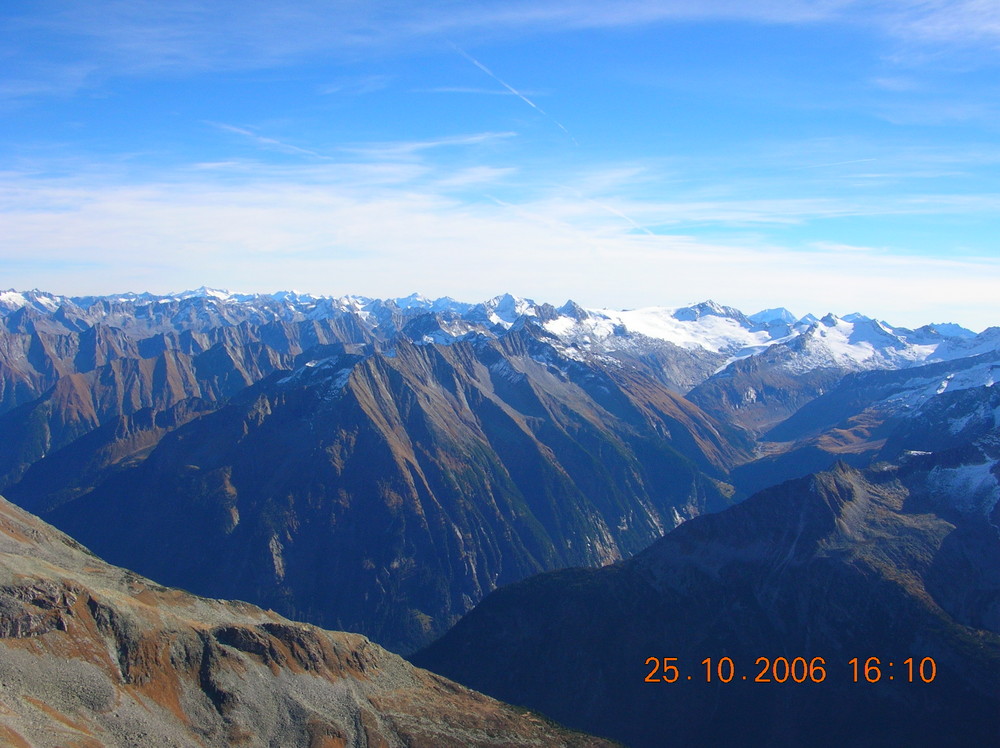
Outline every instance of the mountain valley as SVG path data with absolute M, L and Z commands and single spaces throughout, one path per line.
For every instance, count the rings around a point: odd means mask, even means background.
M 711 301 L 684 307 L 616 311 L 541 304 L 506 294 L 478 304 L 414 296 L 386 300 L 284 293 L 239 295 L 204 288 L 170 296 L 63 297 L 39 291 L 0 293 L 0 493 L 59 528 L 109 562 L 198 595 L 241 600 L 323 628 L 353 631 L 457 681 L 580 729 L 637 746 L 661 744 L 663 723 L 680 743 L 725 742 L 723 711 L 745 725 L 747 745 L 878 744 L 940 732 L 956 713 L 966 719 L 951 745 L 998 737 L 1000 658 L 1000 509 L 998 503 L 1000 332 L 941 324 L 906 330 L 858 314 L 797 317 L 780 308 L 749 315 Z M 826 658 L 827 682 L 790 684 L 643 683 L 645 658 L 677 657 L 691 675 L 704 658 L 730 657 L 746 675 L 757 657 Z M 890 661 L 932 657 L 940 671 L 933 683 L 864 683 L 852 681 L 847 661 L 874 656 Z

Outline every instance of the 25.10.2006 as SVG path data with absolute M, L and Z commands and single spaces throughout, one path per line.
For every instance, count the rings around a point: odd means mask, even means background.
M 825 658 L 815 657 L 808 660 L 803 657 L 797 657 L 790 660 L 785 657 L 758 657 L 755 662 L 758 669 L 752 681 L 756 683 L 785 682 L 803 683 L 808 682 L 819 683 L 824 681 L 827 676 Z M 694 675 L 683 675 L 678 664 L 680 658 L 672 657 L 648 657 L 645 664 L 651 668 L 644 680 L 649 683 L 671 683 L 696 680 Z M 704 669 L 698 673 L 697 681 L 730 683 L 734 680 L 749 681 L 748 675 L 737 676 L 737 669 L 732 657 L 723 657 L 718 659 L 706 658 L 700 662 Z

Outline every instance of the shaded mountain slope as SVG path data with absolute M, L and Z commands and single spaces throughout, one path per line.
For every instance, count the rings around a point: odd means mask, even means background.
M 566 358 L 528 332 L 513 332 L 498 340 L 479 339 L 446 346 L 412 344 L 400 339 L 392 350 L 367 356 L 341 353 L 308 364 L 292 374 L 276 374 L 233 398 L 224 408 L 185 425 L 163 438 L 142 464 L 129 468 L 45 516 L 109 559 L 203 594 L 244 598 L 326 626 L 361 631 L 393 647 L 409 651 L 441 632 L 494 587 L 549 568 L 605 564 L 639 551 L 681 519 L 728 505 L 725 468 L 746 454 L 728 438 L 726 428 L 639 371 L 602 369 Z M 30 509 L 33 500 L 27 491 L 18 498 Z M 127 516 L 128 532 L 114 529 Z
M 634 559 L 599 570 L 568 570 L 542 575 L 494 592 L 438 642 L 413 657 L 413 661 L 498 697 L 533 707 L 565 723 L 638 746 L 727 744 L 737 739 L 741 745 L 986 745 L 1000 740 L 1000 509 L 994 464 L 998 455 L 968 454 L 900 467 L 884 466 L 862 473 L 841 464 L 831 471 L 771 488 L 728 510 L 686 522 Z M 765 665 L 760 658 L 804 658 L 800 671 L 816 657 L 824 658 L 825 680 L 775 683 L 784 670 L 767 672 L 772 682 L 753 682 Z M 982 501 L 966 506 L 958 479 L 969 468 L 980 471 Z M 646 658 L 658 658 L 662 677 L 664 656 L 681 669 L 677 683 L 643 682 L 653 668 Z M 936 677 L 931 683 L 909 682 L 905 659 L 936 661 Z M 719 682 L 718 661 L 727 656 L 736 664 L 732 683 Z M 881 677 L 876 684 L 865 681 L 864 663 L 877 656 Z M 712 682 L 706 682 L 705 658 L 712 658 Z M 861 658 L 856 683 L 851 658 Z
M 0 743 L 13 746 L 301 746 L 331 748 L 338 746 L 598 746 L 607 742 L 570 732 L 416 668 L 358 635 L 326 631 L 288 620 L 245 603 L 205 599 L 160 586 L 129 571 L 105 563 L 59 532 L 0 498 Z

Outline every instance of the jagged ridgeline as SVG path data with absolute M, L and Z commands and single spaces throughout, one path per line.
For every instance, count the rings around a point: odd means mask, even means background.
M 569 301 L 559 308 L 505 295 L 480 304 L 417 297 L 389 300 L 293 294 L 239 295 L 202 289 L 184 294 L 70 298 L 34 291 L 0 293 L 0 490 L 118 564 L 202 594 L 246 599 L 324 626 L 360 631 L 401 652 L 426 644 L 497 586 L 552 568 L 602 565 L 638 552 L 683 520 L 726 507 L 773 479 L 799 476 L 838 457 L 869 461 L 885 441 L 875 427 L 844 429 L 843 417 L 892 426 L 879 399 L 842 406 L 834 395 L 845 376 L 957 364 L 998 350 L 996 329 L 976 335 L 953 325 L 901 329 L 858 315 L 797 318 L 782 309 L 750 315 L 710 302 L 675 309 L 587 310 Z M 787 419 L 823 401 L 837 406 L 799 424 Z

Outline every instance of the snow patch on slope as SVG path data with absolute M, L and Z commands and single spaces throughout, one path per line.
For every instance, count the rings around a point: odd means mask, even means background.
M 928 476 L 928 484 L 931 490 L 950 497 L 955 508 L 964 513 L 988 516 L 1000 499 L 1000 490 L 994 470 L 996 466 L 995 462 L 989 461 L 981 464 L 960 466 L 953 468 L 935 467 Z

